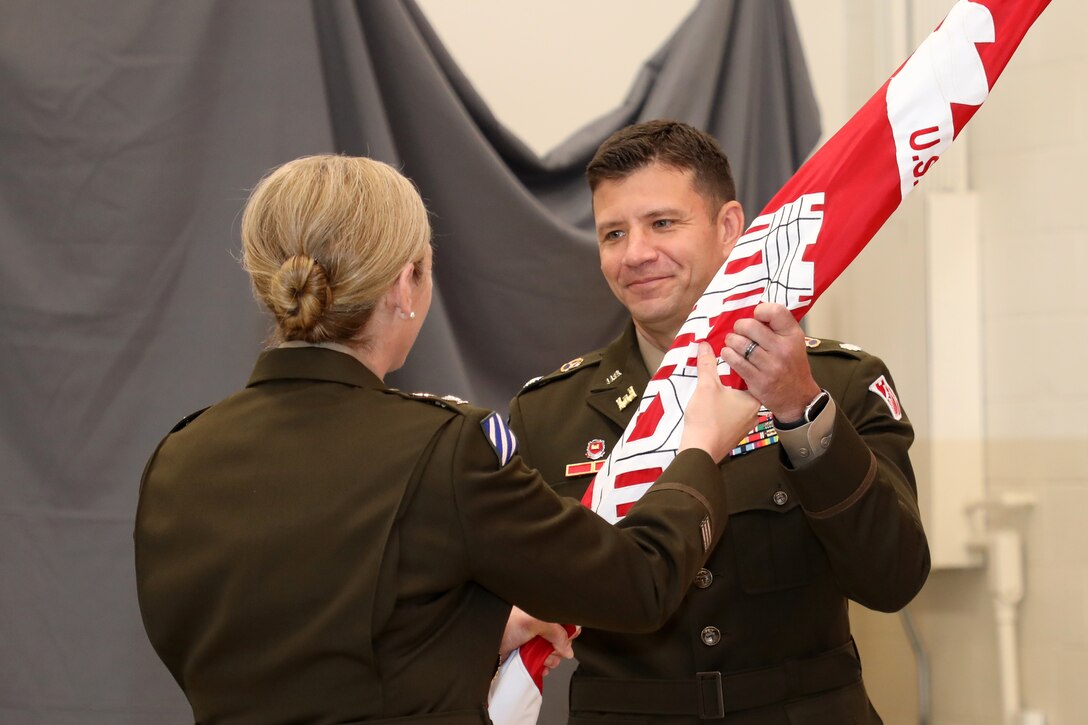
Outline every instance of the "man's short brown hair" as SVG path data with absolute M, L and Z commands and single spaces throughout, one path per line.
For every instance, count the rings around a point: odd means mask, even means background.
M 708 134 L 682 122 L 667 120 L 654 120 L 628 126 L 617 131 L 602 143 L 586 169 L 587 178 L 592 192 L 604 180 L 620 180 L 649 165 L 657 163 L 683 171 L 692 170 L 695 188 L 715 211 L 723 204 L 736 198 L 735 185 L 728 160 L 717 141 Z

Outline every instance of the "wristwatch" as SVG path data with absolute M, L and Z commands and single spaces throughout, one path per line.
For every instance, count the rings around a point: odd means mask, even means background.
M 794 421 L 785 422 L 776 420 L 775 424 L 777 428 L 785 430 L 794 429 L 813 422 L 818 416 L 823 411 L 830 399 L 830 394 L 825 390 L 821 390 L 804 409 L 802 417 Z

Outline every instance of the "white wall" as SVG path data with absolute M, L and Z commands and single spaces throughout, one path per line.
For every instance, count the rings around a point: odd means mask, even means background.
M 981 206 L 982 369 L 954 370 L 968 381 L 982 379 L 985 481 L 991 494 L 1008 491 L 1033 495 L 1037 506 L 1018 522 L 1026 533 L 1028 584 L 1020 625 L 1024 706 L 1046 712 L 1049 725 L 1088 723 L 1088 523 L 1088 376 L 1081 371 L 1088 356 L 1088 298 L 1080 292 L 1088 274 L 1088 217 L 1082 213 L 1083 171 L 1088 165 L 1088 107 L 1084 80 L 1088 66 L 1088 44 L 1080 37 L 1088 22 L 1088 4 L 1066 0 L 1048 8 L 1010 64 L 987 102 L 938 169 L 961 167 Z M 586 122 L 620 103 L 640 64 L 659 47 L 695 3 L 652 0 L 554 0 L 548 3 L 511 3 L 500 0 L 418 0 L 441 37 L 501 121 L 542 154 Z M 925 302 L 927 271 L 923 242 L 926 189 L 961 181 L 928 177 L 809 315 L 813 333 L 850 341 L 882 355 L 892 368 L 901 397 L 919 432 L 913 455 L 923 492 L 923 506 L 932 506 L 942 492 L 928 490 L 931 452 L 929 389 L 928 348 L 931 314 L 955 317 L 958 310 L 928 312 Z M 827 132 L 836 130 L 879 86 L 953 3 L 949 0 L 793 0 Z M 934 725 L 992 725 L 1001 721 L 993 617 L 982 567 L 936 571 L 911 609 L 931 658 Z M 917 723 L 914 663 L 897 617 L 854 609 L 855 626 L 873 698 L 889 725 Z
M 695 0 L 559 0 L 510 2 L 506 0 L 416 0 L 448 49 L 498 118 L 541 156 L 556 146 L 576 130 L 621 103 L 642 63 L 662 45 L 695 5 Z
M 977 369 L 954 369 L 967 385 L 982 381 L 985 480 L 989 495 L 1026 494 L 1037 500 L 1032 511 L 1003 519 L 1026 534 L 1027 588 L 1019 630 L 1023 707 L 1044 712 L 1050 725 L 1088 723 L 1088 527 L 1082 523 L 1088 500 L 1088 381 L 1080 371 L 1088 355 L 1088 304 L 1079 292 L 1088 271 L 1088 223 L 1079 211 L 1088 152 L 1088 122 L 1083 79 L 1088 56 L 1080 31 L 1088 20 L 1088 5 L 1056 1 L 1041 17 L 955 148 L 969 185 L 978 195 L 981 212 L 982 365 Z M 920 437 L 912 453 L 928 505 L 942 492 L 926 490 L 933 441 L 927 396 L 930 376 L 942 373 L 926 369 L 932 324 L 958 323 L 956 309 L 932 312 L 946 317 L 928 324 L 925 306 L 926 262 L 922 247 L 928 179 L 808 316 L 813 330 L 859 343 L 887 358 Z M 931 658 L 934 725 L 990 725 L 1001 722 L 996 636 L 984 569 L 936 570 L 911 608 Z M 951 0 L 900 0 L 876 3 L 866 0 L 794 0 L 827 130 L 832 130 L 869 96 L 902 58 L 889 56 L 904 41 L 904 13 L 912 11 L 916 41 L 951 7 Z M 909 649 L 896 618 L 856 609 L 853 615 L 873 696 L 888 723 L 917 723 Z

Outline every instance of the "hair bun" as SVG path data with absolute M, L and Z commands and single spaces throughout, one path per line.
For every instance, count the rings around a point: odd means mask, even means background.
M 324 267 L 309 255 L 297 254 L 285 260 L 273 277 L 270 292 L 270 301 L 275 314 L 288 340 L 303 336 L 318 324 L 332 301 L 332 293 Z

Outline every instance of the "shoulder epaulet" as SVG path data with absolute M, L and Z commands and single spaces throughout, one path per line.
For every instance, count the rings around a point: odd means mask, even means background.
M 867 356 L 867 355 L 860 346 L 850 343 L 841 342 L 836 340 L 815 338 L 806 336 L 805 339 L 806 348 L 810 354 L 821 354 L 830 353 L 843 355 L 857 359 L 861 359 Z
M 471 406 L 467 401 L 456 396 L 450 395 L 441 396 L 424 392 L 409 392 L 391 388 L 386 391 L 406 399 L 427 403 L 448 409 L 463 414 L 467 413 Z
M 525 392 L 569 376 L 580 370 L 595 368 L 599 364 L 603 355 L 603 350 L 598 350 L 582 356 L 577 357 L 565 363 L 557 369 L 545 375 L 532 378 L 524 384 L 520 392 Z
M 178 432 L 184 428 L 208 409 L 211 406 L 207 406 L 184 417 L 177 423 L 174 426 L 170 431 L 171 434 Z

